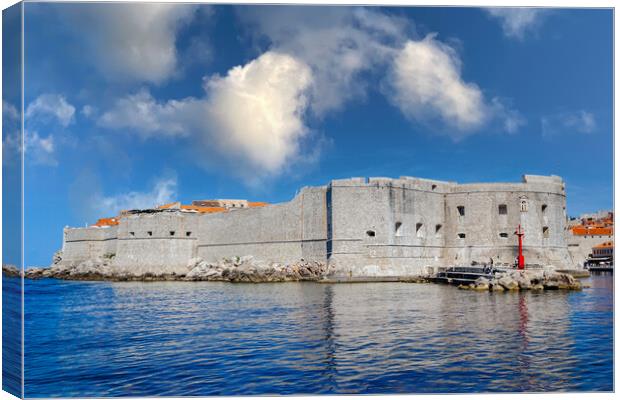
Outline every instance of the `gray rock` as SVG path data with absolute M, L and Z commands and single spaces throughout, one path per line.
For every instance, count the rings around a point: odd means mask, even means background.
M 517 290 L 519 289 L 519 285 L 517 281 L 511 277 L 509 276 L 502 276 L 498 281 L 499 285 L 500 285 L 506 290 Z

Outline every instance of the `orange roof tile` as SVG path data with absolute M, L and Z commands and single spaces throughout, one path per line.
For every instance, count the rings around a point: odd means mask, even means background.
M 251 207 L 262 207 L 267 205 L 270 203 L 262 202 L 248 202 L 248 206 Z
M 583 226 L 577 226 L 571 228 L 573 235 L 609 235 L 613 234 L 613 228 L 609 227 L 597 227 L 587 228 Z
M 614 243 L 612 242 L 606 242 L 602 243 L 593 247 L 594 248 L 598 249 L 603 248 L 612 248 L 614 247 Z
M 118 219 L 115 217 L 111 218 L 101 218 L 92 226 L 114 226 L 119 224 Z
M 196 211 L 202 213 L 210 213 L 225 212 L 227 208 L 221 207 L 208 207 L 189 205 L 181 205 L 181 209 L 187 210 L 191 210 Z

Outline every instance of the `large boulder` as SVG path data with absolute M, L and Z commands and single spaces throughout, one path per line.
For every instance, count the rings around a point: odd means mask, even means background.
M 508 275 L 505 275 L 498 279 L 498 283 L 506 290 L 517 290 L 519 289 L 519 285 L 517 281 L 512 277 Z

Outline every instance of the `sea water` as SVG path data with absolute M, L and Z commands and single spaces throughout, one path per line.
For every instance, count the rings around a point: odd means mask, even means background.
M 465 291 L 439 284 L 381 283 L 331 284 L 305 283 L 238 284 L 211 282 L 77 282 L 48 279 L 25 281 L 25 396 L 30 397 L 63 397 L 300 394 L 535 392 L 558 391 L 613 391 L 613 275 L 597 275 L 583 281 L 592 287 L 578 292 L 559 291 L 495 293 Z M 4 286 L 20 281 L 5 277 Z

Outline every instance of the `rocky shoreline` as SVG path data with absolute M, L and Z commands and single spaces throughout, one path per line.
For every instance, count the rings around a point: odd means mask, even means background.
M 311 281 L 318 282 L 347 282 L 347 280 L 334 279 L 325 263 L 300 260 L 299 262 L 287 264 L 261 262 L 249 256 L 230 258 L 214 263 L 209 263 L 199 258 L 192 259 L 185 267 L 170 267 L 154 269 L 135 267 L 122 267 L 113 264 L 113 258 L 88 260 L 75 264 L 65 264 L 60 257 L 55 257 L 53 266 L 46 268 L 29 268 L 23 274 L 24 278 L 33 279 L 53 278 L 67 280 L 98 281 L 210 281 L 254 283 Z M 548 269 L 543 270 L 530 270 L 497 272 L 490 280 L 483 277 L 468 285 L 458 285 L 459 289 L 473 290 L 481 292 L 488 291 L 496 292 L 526 290 L 581 290 L 584 286 L 570 274 Z M 433 281 L 433 276 L 397 277 L 388 280 L 408 283 L 424 283 Z M 22 275 L 15 266 L 3 265 L 3 275 L 17 277 Z
M 581 290 L 585 286 L 570 274 L 551 270 L 516 270 L 511 271 L 496 273 L 492 279 L 487 279 L 483 277 L 478 278 L 475 282 L 468 285 L 458 285 L 459 289 L 482 291 L 491 291 L 495 292 L 502 291 L 535 290 Z
M 216 263 L 208 263 L 201 259 L 192 259 L 186 267 L 161 268 L 156 271 L 151 269 L 138 267 L 124 268 L 113 264 L 111 259 L 99 259 L 89 260 L 76 264 L 66 264 L 59 262 L 48 268 L 29 268 L 23 274 L 25 278 L 32 279 L 52 278 L 67 280 L 108 281 L 210 281 L 243 282 L 253 283 L 266 282 L 318 281 L 325 275 L 327 268 L 324 263 L 301 261 L 292 264 L 262 263 L 249 256 L 230 259 L 224 259 Z M 3 266 L 3 273 L 8 276 L 20 276 L 20 271 L 13 266 Z

